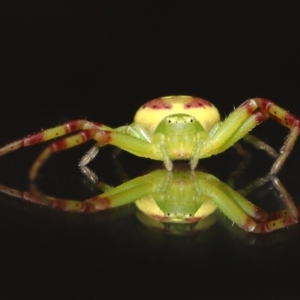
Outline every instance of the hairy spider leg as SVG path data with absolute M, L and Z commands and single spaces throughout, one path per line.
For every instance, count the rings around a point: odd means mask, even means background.
M 202 148 L 198 149 L 196 156 L 192 161 L 193 165 L 197 165 L 197 157 L 201 158 L 206 156 L 219 153 L 234 145 L 239 139 L 246 137 L 247 140 L 254 144 L 256 143 L 254 136 L 246 136 L 250 131 L 269 117 L 274 119 L 281 124 L 291 129 L 290 132 L 286 139 L 285 143 L 280 152 L 280 154 L 275 161 L 271 170 L 272 174 L 278 173 L 291 151 L 299 133 L 300 121 L 293 115 L 275 104 L 269 100 L 261 98 L 254 98 L 246 101 L 235 110 L 220 124 L 215 125 L 216 128 L 213 127 L 209 136 L 209 142 L 205 144 Z M 257 145 L 258 148 L 263 147 L 265 150 L 265 145 Z
M 112 130 L 111 128 L 102 124 L 91 122 L 84 120 L 74 120 L 66 122 L 62 125 L 44 130 L 40 132 L 27 136 L 21 139 L 8 144 L 0 149 L 0 156 L 4 155 L 20 148 L 30 146 L 50 140 L 76 131 L 83 130 L 108 130 L 106 131 Z
M 208 174 L 204 174 L 199 177 L 196 177 L 198 185 L 202 187 L 198 196 L 208 198 L 215 202 L 216 206 L 231 220 L 246 231 L 257 233 L 266 233 L 289 226 L 298 222 L 298 218 L 290 214 L 290 208 L 269 214 L 264 211 L 250 202 L 241 195 L 213 176 Z M 38 191 L 34 184 L 32 187 L 32 192 L 23 192 L 0 185 L 0 190 L 5 193 L 23 200 L 54 208 L 64 211 L 82 213 L 80 212 L 90 213 L 108 209 L 131 203 L 140 198 L 151 193 L 158 188 L 156 181 L 157 173 L 155 172 L 136 178 L 104 193 L 81 202 L 82 201 L 60 199 L 47 196 Z M 297 207 L 295 209 L 298 215 Z
M 262 122 L 271 115 L 280 120 L 285 119 L 284 125 L 291 128 L 295 127 L 299 122 L 296 118 L 286 111 L 268 100 L 259 98 L 255 98 L 246 101 L 229 115 L 223 122 L 217 124 L 212 128 L 207 141 L 201 143 L 199 142 L 194 155 L 191 159 L 191 169 L 195 169 L 199 159 L 223 152 L 228 148 L 232 146 L 239 140 L 244 137 L 256 126 Z M 80 160 L 80 165 L 85 165 L 96 155 L 99 147 L 104 144 L 111 144 L 119 147 L 138 156 L 150 158 L 158 160 L 164 160 L 167 166 L 169 166 L 168 170 L 172 170 L 172 164 L 167 152 L 163 151 L 162 146 L 157 147 L 146 140 L 140 139 L 122 132 L 111 129 L 108 131 L 100 130 L 94 133 L 93 138 L 100 144 L 95 146 Z M 39 168 L 52 153 L 72 147 L 84 142 L 85 140 L 80 141 L 80 138 L 74 137 L 69 143 L 68 138 L 55 142 L 45 150 L 34 164 L 30 175 L 31 179 L 35 177 Z M 292 129 L 286 140 L 286 147 L 283 147 L 280 155 L 279 155 L 272 168 L 273 175 L 279 171 L 290 152 L 299 132 Z M 256 139 L 250 136 L 248 139 L 255 144 Z
M 1 185 L 0 186 L 0 191 L 11 196 L 30 202 L 53 208 L 68 212 L 85 213 L 91 213 L 109 209 L 131 203 L 149 194 L 153 191 L 153 180 L 145 180 L 142 176 L 111 189 L 106 192 L 83 201 L 56 198 L 45 195 L 38 190 L 35 184 L 30 185 L 32 192 L 23 192 Z
M 112 145 L 117 146 L 137 156 L 156 159 L 159 160 L 163 160 L 162 154 L 150 143 L 144 140 L 139 139 L 124 133 L 118 132 L 112 129 L 108 131 L 106 130 L 96 130 L 92 129 L 90 130 L 83 130 L 78 133 L 71 136 L 54 142 L 47 147 L 45 149 L 39 156 L 31 168 L 29 176 L 32 181 L 35 178 L 40 167 L 42 166 L 52 153 L 68 149 L 86 142 L 87 140 L 94 139 L 100 146 L 108 144 Z M 94 146 L 95 150 L 99 146 Z
M 290 113 L 267 99 L 259 98 L 254 98 L 255 101 L 260 110 L 268 117 L 270 117 L 279 123 L 286 127 L 290 129 L 290 131 L 285 141 L 283 146 L 280 150 L 280 153 L 273 165 L 270 172 L 272 174 L 276 174 L 279 172 L 287 158 L 291 152 L 294 145 L 297 139 L 299 133 L 300 127 L 300 120 Z
M 231 220 L 240 227 L 249 232 L 260 233 L 266 233 L 289 226 L 298 222 L 298 218 L 291 213 L 289 208 L 277 213 L 269 214 L 258 207 L 254 205 L 237 192 L 229 187 L 224 183 L 213 177 L 209 180 L 201 182 L 203 193 L 210 195 L 210 196 L 216 204 L 219 209 Z
M 286 146 L 284 146 L 272 169 L 272 173 L 277 173 L 280 169 L 290 152 L 296 140 L 299 130 L 299 120 L 288 112 L 266 99 L 259 98 L 255 98 L 246 101 L 229 115 L 224 121 L 215 125 L 208 134 L 208 139 L 203 140 L 202 138 L 196 141 L 196 148 L 191 159 L 191 169 L 195 169 L 199 159 L 220 153 L 236 143 L 240 139 L 244 137 L 256 126 L 269 117 L 271 117 L 292 130 L 286 140 Z M 48 148 L 48 156 L 52 153 L 80 144 L 91 138 L 95 139 L 99 144 L 95 149 L 97 152 L 97 147 L 106 144 L 112 144 L 133 154 L 139 156 L 164 161 L 169 172 L 172 168 L 172 164 L 168 153 L 162 144 L 157 145 L 123 132 L 119 132 L 109 127 L 84 120 L 76 120 L 68 122 L 63 125 L 45 130 L 9 144 L 0 149 L 0 156 L 19 148 L 32 145 L 58 137 L 75 131 L 84 130 L 91 130 L 90 134 L 87 132 L 83 133 L 91 137 L 74 143 L 80 134 L 75 135 L 74 141 L 63 140 L 55 143 Z M 94 152 L 92 150 L 89 155 L 87 162 L 93 158 Z M 42 163 L 47 156 L 45 153 Z M 87 163 L 80 161 L 83 165 Z M 66 143 L 68 146 L 61 146 Z M 56 151 L 51 151 L 51 147 Z M 33 169 L 39 169 L 34 166 Z
M 249 133 L 242 139 L 253 146 L 258 149 L 261 150 L 265 151 L 268 155 L 275 159 L 276 158 L 278 157 L 278 152 L 272 147 L 262 140 L 253 135 Z
M 30 169 L 29 176 L 30 179 L 33 180 L 35 179 L 40 168 L 45 162 L 52 154 L 53 153 L 68 149 L 86 142 L 87 141 L 93 139 L 94 136 L 96 131 L 94 130 L 81 130 L 80 132 L 69 137 L 61 139 L 52 143 L 43 150 L 37 158 Z

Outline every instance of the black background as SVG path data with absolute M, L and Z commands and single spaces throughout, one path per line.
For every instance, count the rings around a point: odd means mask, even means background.
M 66 120 L 84 118 L 113 126 L 120 126 L 131 122 L 134 112 L 144 102 L 156 97 L 175 94 L 197 95 L 210 100 L 219 108 L 223 118 L 249 97 L 260 96 L 269 98 L 300 117 L 299 95 L 300 51 L 299 36 L 300 22 L 297 1 L 200 1 L 156 1 L 2 1 L 0 6 L 1 50 L 1 87 L 0 142 L 4 144 L 39 130 L 59 124 Z M 178 297 L 212 299 L 236 299 L 297 297 L 300 244 L 298 225 L 257 240 L 256 245 L 248 245 L 254 238 L 248 235 L 239 238 L 219 222 L 207 233 L 191 237 L 172 237 L 157 234 L 143 227 L 136 219 L 133 206 L 122 208 L 112 213 L 102 213 L 91 216 L 75 216 L 30 204 L 1 195 L 0 240 L 0 298 L 26 297 L 45 299 L 117 299 Z M 84 199 L 98 192 L 85 181 L 75 165 L 88 146 L 83 146 L 57 155 L 41 172 L 38 182 L 45 192 L 61 197 Z M 20 150 L 0 159 L 0 183 L 23 190 L 28 190 L 27 174 L 32 161 L 45 145 Z M 296 201 L 299 194 L 299 172 L 300 162 L 297 153 L 300 149 L 297 145 L 280 177 Z M 114 185 L 116 178 L 108 149 L 104 149 L 91 165 L 100 178 Z M 256 131 L 259 136 L 279 148 L 288 130 L 269 120 Z M 268 171 L 272 161 L 265 155 L 254 151 L 254 156 L 248 179 Z M 232 170 L 241 157 L 231 151 L 229 157 L 211 162 L 217 176 L 226 169 Z M 123 160 L 133 174 L 143 168 L 144 160 L 124 155 Z M 258 201 L 265 201 L 270 190 L 268 186 L 259 193 Z

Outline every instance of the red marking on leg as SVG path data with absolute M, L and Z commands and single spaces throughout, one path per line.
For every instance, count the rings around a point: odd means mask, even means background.
M 27 201 L 35 203 L 39 203 L 41 202 L 37 201 L 37 196 L 34 195 L 28 192 L 20 192 L 20 198 L 26 201 Z
M 171 109 L 172 107 L 173 106 L 169 103 L 165 102 L 163 98 L 159 98 L 152 100 L 146 103 L 141 107 L 144 108 L 150 108 L 155 110 L 166 109 Z
M 93 123 L 89 123 L 90 125 L 85 127 L 85 128 L 88 127 L 87 129 L 97 129 L 98 130 L 102 128 L 103 126 L 103 124 L 95 122 L 91 122 Z
M 80 122 L 82 123 L 80 127 L 80 129 L 87 130 L 100 130 L 103 126 L 103 124 L 95 122 L 83 121 L 82 119 Z
M 63 211 L 66 210 L 67 206 L 67 201 L 65 201 L 61 199 L 53 199 L 51 202 L 51 207 L 56 209 L 63 210 Z
M 253 217 L 257 220 L 264 221 L 268 219 L 269 214 L 264 211 L 264 210 L 259 207 L 255 207 L 255 211 Z
M 201 98 L 193 97 L 192 96 L 192 101 L 188 103 L 187 102 L 184 106 L 185 109 L 193 108 L 197 108 L 202 107 L 204 108 L 208 106 L 208 107 L 212 107 L 212 104 L 208 101 Z
M 256 119 L 257 123 L 257 125 L 261 124 L 266 118 L 266 117 L 263 113 L 259 111 L 260 112 L 256 112 L 254 115 Z
M 294 216 L 288 216 L 284 218 L 284 223 L 285 227 L 298 223 L 298 218 L 292 217 Z
M 111 199 L 108 197 L 101 198 L 101 196 L 96 196 L 96 197 L 89 199 L 85 201 L 88 204 L 92 204 L 96 211 L 100 211 L 105 210 L 111 208 Z
M 106 135 L 105 136 L 105 141 L 103 142 L 107 143 L 110 143 L 111 139 L 112 139 L 111 132 L 109 131 L 105 131 Z
M 81 137 L 83 142 L 84 142 L 92 138 L 91 131 L 89 130 L 83 130 L 79 132 L 79 133 Z
M 36 134 L 30 135 L 22 139 L 22 146 L 28 146 L 39 143 L 44 141 L 44 132 L 41 132 Z
M 256 223 L 249 217 L 247 217 L 245 222 L 241 227 L 247 231 L 247 232 L 251 232 L 255 229 L 256 225 Z
M 252 115 L 252 114 L 258 107 L 255 100 L 251 99 L 248 100 L 241 104 L 241 107 L 245 107 L 248 114 L 251 115 Z
M 112 132 L 108 131 L 100 130 L 101 131 L 97 131 L 93 136 L 93 138 L 97 141 L 101 143 L 107 144 L 111 142 L 112 138 Z
M 80 126 L 81 121 L 77 120 L 73 120 L 66 122 L 64 125 L 64 126 L 66 133 L 75 132 L 73 131 L 79 130 L 81 126 Z
M 61 139 L 63 140 L 59 140 L 55 142 L 50 145 L 50 148 L 52 152 L 56 152 L 67 148 L 67 143 L 65 139 Z
M 261 233 L 263 234 L 271 232 L 272 230 L 269 225 L 270 225 L 270 222 L 267 222 L 259 224 L 258 225 L 256 229 L 255 232 Z M 274 224 L 273 226 L 275 226 Z
M 269 112 L 269 111 L 271 107 L 274 103 L 267 99 L 260 98 L 259 100 L 258 98 L 259 102 L 260 103 L 258 103 L 261 109 L 267 112 Z
M 284 117 L 284 121 L 286 125 L 287 126 L 291 127 L 294 126 L 298 126 L 299 128 L 299 121 L 295 116 L 288 112 L 287 112 L 285 116 Z
M 286 210 L 283 210 L 279 211 L 273 212 L 268 215 L 268 219 L 269 221 L 278 219 L 283 217 L 287 217 L 288 215 L 288 211 Z

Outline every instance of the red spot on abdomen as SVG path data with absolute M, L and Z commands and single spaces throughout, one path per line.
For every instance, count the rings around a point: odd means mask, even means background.
M 213 105 L 208 101 L 201 98 L 193 97 L 192 96 L 192 101 L 188 103 L 187 102 L 184 106 L 185 109 L 193 108 L 206 107 L 206 106 L 210 107 Z
M 141 107 L 144 108 L 149 108 L 158 110 L 163 109 L 171 109 L 172 107 L 172 105 L 171 104 L 164 101 L 163 98 L 159 98 L 152 100 L 146 103 Z

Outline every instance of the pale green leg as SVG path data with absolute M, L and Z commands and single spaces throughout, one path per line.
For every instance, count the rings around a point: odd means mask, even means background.
M 216 144 L 216 148 L 222 147 L 223 144 L 227 143 L 231 144 L 225 148 L 228 148 L 237 141 L 234 140 L 238 140 L 245 135 L 252 129 L 257 125 L 256 117 L 255 114 L 249 114 L 249 112 L 245 106 L 240 106 L 230 114 L 222 123 L 216 130 L 212 129 L 212 134 L 209 134 L 209 138 L 213 140 Z M 245 128 L 244 124 L 248 122 Z M 249 119 L 251 120 L 249 125 Z M 230 140 L 230 142 L 226 141 Z M 239 136 L 239 138 L 236 137 Z
M 87 141 L 86 135 L 88 139 L 92 139 L 96 140 L 99 144 L 94 145 L 82 159 L 80 162 L 80 166 L 83 166 L 89 161 L 96 155 L 99 148 L 104 145 L 109 144 L 114 145 L 123 149 L 137 156 L 145 157 L 154 159 L 158 160 L 162 160 L 162 156 L 160 152 L 154 150 L 153 145 L 143 140 L 121 133 L 114 131 L 92 130 L 87 131 L 88 135 L 82 131 L 69 137 L 56 141 L 49 145 L 39 156 L 34 163 L 30 171 L 29 175 L 32 181 L 36 177 L 39 169 L 52 154 L 52 153 L 57 152 L 71 148 L 79 145 Z
M 115 191 L 116 187 L 102 194 L 91 199 L 86 200 L 85 202 L 93 204 L 97 211 L 102 210 L 109 209 L 125 205 L 125 204 L 129 204 L 151 193 L 153 187 L 151 183 L 147 182 L 146 183 L 142 183 L 131 188 L 127 188 L 122 190 Z
M 216 148 L 216 153 L 220 153 L 224 151 L 235 144 L 238 141 L 249 133 L 257 124 L 257 118 L 256 114 L 252 115 L 246 119 L 246 121 L 237 128 L 235 132 L 233 132 L 230 136 L 227 132 L 226 137 L 221 134 L 214 134 L 211 138 L 211 140 L 215 143 L 220 146 Z M 223 125 L 226 122 L 224 121 Z
M 121 133 L 115 131 L 109 133 L 109 138 L 106 132 L 99 131 L 95 134 L 94 139 L 102 144 L 105 140 L 107 144 L 115 145 L 120 148 L 137 156 L 149 158 L 157 160 L 162 160 L 162 155 L 156 149 L 156 152 L 152 144 L 140 139 Z
M 268 155 L 272 157 L 273 158 L 277 158 L 278 156 L 278 152 L 272 147 L 266 143 L 255 136 L 251 134 L 248 133 L 246 136 L 244 136 L 243 140 L 250 144 L 254 147 L 260 150 L 262 150 L 268 153 Z
M 242 105 L 234 111 L 221 123 L 216 124 L 212 129 L 207 140 L 195 155 L 198 158 L 202 158 L 217 154 L 222 152 L 227 149 L 233 145 L 239 140 L 249 133 L 258 123 L 258 118 L 263 118 L 263 115 L 259 112 L 252 114 L 249 111 L 249 106 Z M 254 106 L 253 110 L 257 109 Z
M 136 123 L 132 123 L 132 124 L 124 126 L 119 127 L 115 129 L 117 131 L 123 133 L 128 134 L 132 136 L 146 141 L 150 143 L 151 141 L 151 137 L 149 134 L 142 125 Z
M 212 179 L 202 183 L 203 191 L 204 194 L 208 194 L 215 202 L 219 209 L 231 220 L 239 226 L 243 228 L 247 231 L 259 233 L 267 233 L 279 229 L 284 228 L 297 222 L 298 218 L 295 218 L 294 214 L 290 212 L 290 207 L 288 207 L 289 214 L 279 214 L 279 216 L 275 215 L 276 219 L 265 221 L 262 219 L 269 215 L 248 201 L 238 193 L 216 179 Z M 248 216 L 259 219 L 264 222 L 258 223 Z M 296 207 L 295 210 L 297 212 Z

